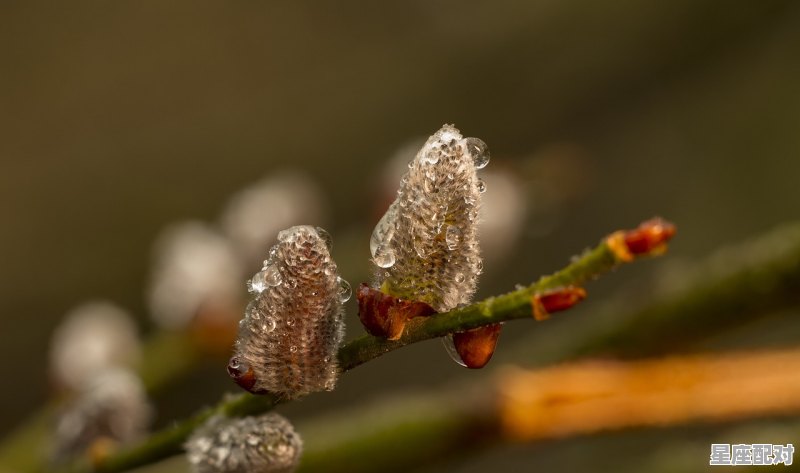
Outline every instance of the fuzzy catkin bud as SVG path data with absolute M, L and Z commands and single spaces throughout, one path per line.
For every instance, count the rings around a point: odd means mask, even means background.
M 147 297 L 153 319 L 159 326 L 169 329 L 183 329 L 196 320 L 197 316 L 210 307 L 226 308 L 215 312 L 226 315 L 239 312 L 230 308 L 238 307 L 240 294 L 239 279 L 244 272 L 241 264 L 230 242 L 214 228 L 202 222 L 191 221 L 169 226 L 163 231 L 155 245 L 153 272 Z M 230 319 L 223 319 L 220 324 L 233 323 Z
M 219 416 L 212 417 L 202 426 L 195 431 L 185 445 L 188 459 L 195 473 L 290 473 L 296 469 L 302 450 L 302 440 L 288 420 L 275 413 L 268 413 L 260 416 L 237 419 L 229 419 Z
M 484 142 L 476 138 L 464 138 L 457 129 L 450 125 L 445 125 L 428 140 L 409 165 L 409 169 L 402 179 L 397 197 L 374 230 L 370 244 L 373 261 L 378 267 L 377 282 L 383 292 L 396 297 L 424 302 L 440 313 L 470 302 L 475 290 L 478 276 L 483 268 L 477 236 L 477 222 L 481 194 L 485 189 L 484 182 L 477 177 L 477 170 L 488 164 L 489 154 Z
M 54 460 L 58 463 L 86 453 L 99 443 L 126 444 L 139 439 L 146 431 L 152 416 L 152 408 L 147 399 L 144 387 L 140 379 L 131 372 L 120 369 L 110 369 L 97 374 L 84 385 L 81 394 L 64 409 L 59 417 L 56 428 L 55 437 Z
M 141 348 L 136 326 L 128 313 L 121 308 L 107 301 L 90 301 L 71 310 L 53 334 L 50 357 L 50 365 L 56 381 L 61 387 L 65 387 L 73 391 L 80 391 L 98 374 L 108 369 L 131 367 L 137 363 L 141 354 Z
M 338 376 L 337 352 L 344 335 L 343 304 L 351 295 L 350 285 L 339 276 L 337 266 L 330 256 L 330 236 L 322 229 L 309 226 L 295 226 L 279 233 L 277 245 L 273 246 L 263 267 L 248 283 L 248 288 L 255 296 L 248 306 L 240 325 L 239 337 L 235 345 L 235 353 L 228 366 L 229 375 L 243 388 L 254 393 L 271 393 L 287 398 L 293 398 L 317 391 L 334 389 Z

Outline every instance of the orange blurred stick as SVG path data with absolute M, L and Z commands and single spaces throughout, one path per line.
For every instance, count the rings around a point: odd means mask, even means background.
M 698 421 L 719 421 L 800 412 L 800 349 L 777 351 L 686 357 L 634 362 L 593 361 L 576 363 L 535 371 L 508 368 L 499 379 L 498 409 L 502 431 L 514 440 L 531 440 L 562 437 L 630 427 L 665 426 Z

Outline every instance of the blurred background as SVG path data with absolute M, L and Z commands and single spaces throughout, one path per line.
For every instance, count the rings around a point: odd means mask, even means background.
M 648 299 L 658 286 L 723 245 L 733 244 L 800 217 L 797 181 L 800 171 L 800 5 L 792 1 L 728 2 L 675 0 L 671 2 L 503 1 L 492 2 L 412 1 L 399 3 L 151 2 L 51 3 L 44 9 L 22 1 L 0 6 L 0 263 L 0 380 L 0 435 L 9 433 L 52 397 L 55 388 L 48 359 L 53 332 L 64 315 L 87 300 L 108 299 L 130 312 L 143 335 L 156 331 L 148 301 L 157 239 L 169 225 L 195 219 L 224 229 L 232 199 L 240 190 L 276 175 L 300 174 L 312 197 L 295 212 L 300 223 L 322 224 L 334 238 L 333 256 L 352 286 L 370 279 L 369 233 L 395 194 L 399 172 L 425 138 L 446 122 L 488 143 L 493 159 L 484 172 L 492 205 L 485 215 L 493 239 L 477 297 L 500 293 L 559 268 L 607 234 L 658 214 L 676 223 L 680 232 L 666 257 L 625 268 L 589 286 L 590 298 L 575 312 L 552 321 L 554 329 L 581 322 L 611 298 L 632 304 Z M 612 468 L 658 465 L 658 459 L 608 455 L 621 449 L 643 452 L 697 450 L 698 465 L 707 465 L 708 443 L 720 439 L 714 426 L 576 439 L 556 444 L 506 447 L 436 468 L 463 472 L 516 464 L 540 471 L 585 470 L 602 462 Z M 336 393 L 312 396 L 280 411 L 299 420 L 391 393 L 488 379 L 491 370 L 467 371 L 454 364 L 434 340 L 397 351 L 346 375 Z M 209 357 L 154 398 L 157 427 L 187 415 L 234 388 L 224 371 L 225 356 Z M 790 316 L 702 347 L 778 346 L 795 340 L 800 331 Z M 544 324 L 512 323 L 505 328 L 494 363 L 539 364 L 503 350 L 550 331 Z M 362 334 L 350 300 L 348 338 Z M 553 329 L 547 343 L 556 344 L 571 331 Z M 264 213 L 284 213 L 280 199 Z

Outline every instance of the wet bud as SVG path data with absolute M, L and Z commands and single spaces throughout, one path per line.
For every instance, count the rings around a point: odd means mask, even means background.
M 477 221 L 483 184 L 476 172 L 488 162 L 488 152 L 484 143 L 476 138 L 463 138 L 457 129 L 447 124 L 428 139 L 409 166 L 409 170 L 402 179 L 398 196 L 374 230 L 370 244 L 373 261 L 379 268 L 376 282 L 382 291 L 395 297 L 425 302 L 440 313 L 471 301 L 482 264 L 477 237 Z
M 488 147 L 479 138 L 463 137 L 454 126 L 446 125 L 428 139 L 408 166 L 396 198 L 375 228 L 370 243 L 373 262 L 378 266 L 376 285 L 382 292 L 397 299 L 425 303 L 437 312 L 444 312 L 471 301 L 482 266 L 477 234 L 481 195 L 487 187 L 476 173 L 490 162 Z M 388 300 L 373 297 L 367 304 L 360 300 L 360 317 L 370 333 L 393 339 L 400 338 L 406 321 L 415 314 L 405 306 L 386 307 Z M 485 336 L 486 347 L 495 345 L 497 336 L 484 331 L 475 331 L 469 345 Z M 451 352 L 459 347 L 449 347 L 453 343 L 465 343 L 466 337 L 444 339 Z M 375 331 L 375 326 L 381 327 L 382 331 Z M 365 308 L 374 311 L 364 313 Z
M 615 232 L 606 239 L 607 244 L 614 253 L 618 260 L 626 262 L 631 261 L 637 256 L 652 255 L 658 255 L 664 253 L 667 248 L 667 244 L 676 233 L 676 229 L 673 224 L 660 218 L 654 218 L 644 222 L 637 228 L 633 230 Z
M 569 286 L 535 294 L 531 298 L 532 309 L 534 318 L 538 321 L 542 321 L 548 319 L 551 313 L 567 310 L 585 299 L 587 294 L 584 288 L 573 286 Z
M 275 413 L 268 413 L 260 416 L 231 419 L 220 416 L 213 417 L 194 432 L 186 444 L 187 458 L 195 473 L 290 473 L 296 470 L 302 450 L 302 440 L 288 420 Z
M 54 460 L 59 463 L 80 456 L 89 455 L 93 461 L 99 462 L 118 446 L 138 440 L 145 434 L 152 415 L 152 409 L 147 400 L 144 388 L 139 378 L 128 371 L 117 369 L 112 369 L 97 374 L 85 385 L 75 400 L 68 405 L 60 416 L 56 427 Z
M 79 306 L 70 311 L 53 335 L 50 357 L 51 370 L 58 385 L 74 391 L 84 389 L 89 380 L 103 371 L 116 367 L 131 367 L 139 361 L 141 349 L 136 326 L 127 312 L 111 303 L 103 301 L 92 301 Z
M 277 245 L 273 246 L 261 270 L 248 281 L 248 290 L 254 295 L 240 324 L 239 335 L 228 369 L 230 376 L 243 388 L 254 393 L 270 393 L 289 398 L 297 397 L 316 391 L 334 389 L 338 376 L 337 352 L 344 335 L 343 304 L 351 295 L 350 285 L 338 275 L 338 267 L 329 254 L 330 236 L 322 229 L 309 226 L 296 226 L 280 232 Z

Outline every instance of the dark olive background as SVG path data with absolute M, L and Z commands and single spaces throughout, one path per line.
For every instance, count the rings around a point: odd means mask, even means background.
M 408 139 L 427 135 L 447 121 L 490 144 L 494 166 L 520 166 L 559 143 L 580 148 L 586 191 L 560 210 L 558 227 L 542 235 L 531 218 L 513 255 L 486 268 L 479 295 L 502 291 L 564 265 L 572 255 L 610 231 L 658 214 L 677 222 L 680 232 L 667 259 L 689 261 L 800 215 L 797 181 L 800 165 L 800 5 L 790 1 L 728 2 L 678 0 L 669 2 L 513 1 L 487 2 L 421 1 L 327 3 L 230 2 L 5 2 L 0 8 L 0 355 L 0 434 L 8 431 L 48 398 L 46 355 L 50 333 L 66 310 L 89 298 L 110 298 L 137 313 L 144 332 L 149 328 L 143 300 L 153 238 L 166 223 L 191 218 L 215 220 L 229 195 L 261 176 L 290 165 L 308 170 L 329 197 L 329 229 L 335 241 L 350 238 L 363 253 L 340 263 L 353 283 L 368 276 L 368 237 L 382 204 L 374 191 L 384 162 Z M 458 370 L 434 342 L 396 352 L 347 376 L 337 394 L 313 397 L 285 410 L 297 417 L 407 387 L 445 385 L 455 379 L 489 377 L 489 373 Z M 159 400 L 160 423 L 186 414 L 231 387 L 221 367 L 211 363 L 202 371 L 183 380 Z M 593 296 L 583 309 L 619 288 L 647 294 L 647 278 L 663 260 L 624 269 L 589 288 Z M 541 469 L 555 468 L 558 449 L 541 448 L 530 457 L 542 458 Z M 506 344 L 539 327 L 513 325 Z M 598 456 L 611 450 L 595 446 L 582 451 Z M 351 337 L 362 330 L 351 323 Z

